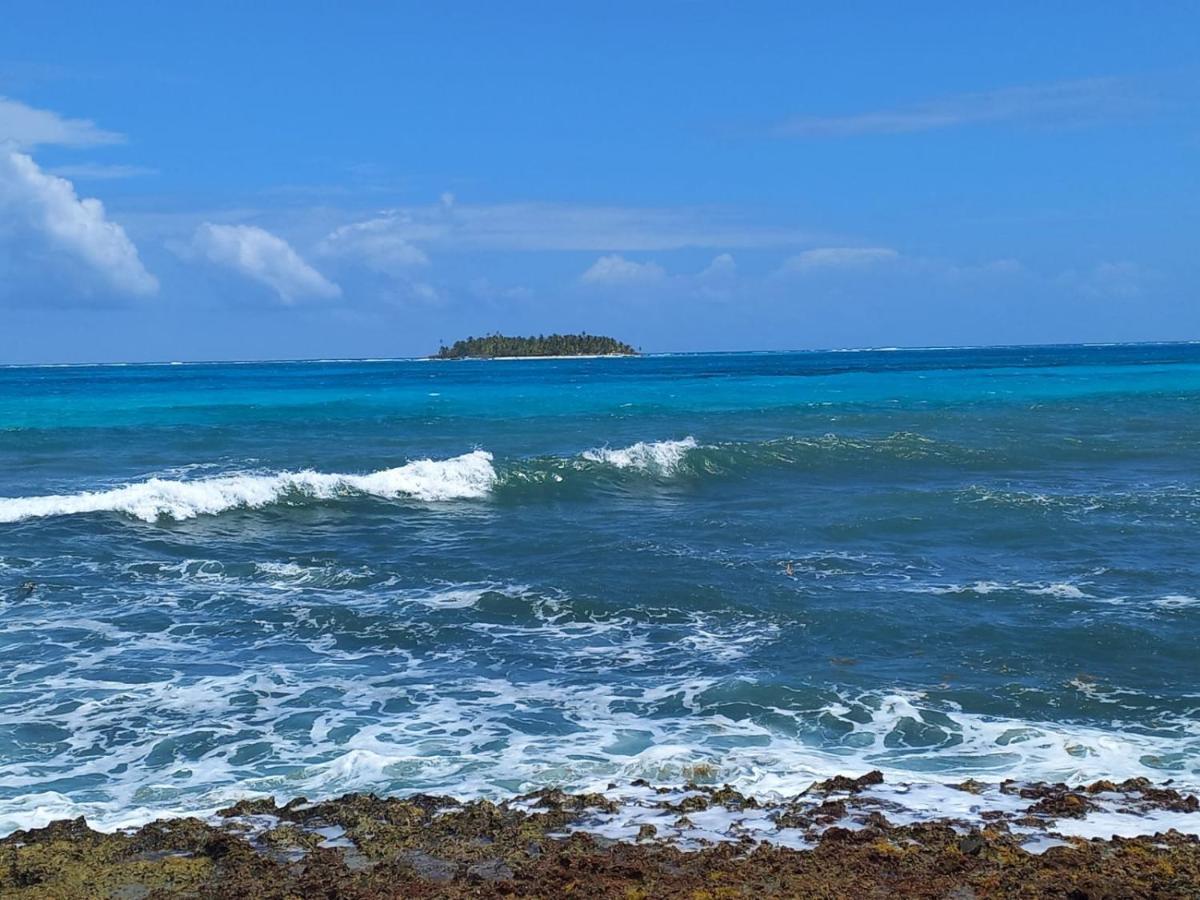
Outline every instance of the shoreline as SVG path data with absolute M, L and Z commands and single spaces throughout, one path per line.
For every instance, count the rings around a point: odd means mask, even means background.
M 758 798 L 724 786 L 657 787 L 641 779 L 602 793 L 571 794 L 550 787 L 497 802 L 421 794 L 384 798 L 358 793 L 312 804 L 299 797 L 279 806 L 274 799 L 244 799 L 203 820 L 192 817 L 165 819 L 108 834 L 91 829 L 81 816 L 0 838 L 0 897 L 309 896 L 368 898 L 400 896 L 559 896 L 614 897 L 867 896 L 884 893 L 923 897 L 1092 896 L 1193 896 L 1200 877 L 1200 803 L 1195 795 L 1140 779 L 1084 785 L 963 782 L 945 785 L 925 818 L 896 801 L 917 786 L 889 783 L 875 770 L 858 777 L 834 776 L 791 798 Z M 1118 816 L 1128 820 L 1127 836 L 1100 836 Z
M 470 361 L 507 361 L 530 360 L 562 360 L 585 359 L 636 358 L 644 354 L 636 353 L 611 353 L 607 354 L 571 354 L 549 355 L 503 356 L 464 356 L 448 357 L 430 356 L 419 358 L 423 360 L 443 362 Z

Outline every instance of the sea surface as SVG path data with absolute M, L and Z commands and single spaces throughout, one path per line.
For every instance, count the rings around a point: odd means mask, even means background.
M 728 781 L 746 792 L 796 794 L 818 777 L 876 769 L 914 786 L 957 780 L 1147 778 L 1200 786 L 1200 346 L 1182 344 L 697 355 L 514 361 L 377 361 L 0 368 L 0 833 L 81 813 L 103 828 L 212 809 L 245 795 L 326 797 L 353 790 L 501 797 L 547 785 L 589 789 L 644 778 L 658 784 Z

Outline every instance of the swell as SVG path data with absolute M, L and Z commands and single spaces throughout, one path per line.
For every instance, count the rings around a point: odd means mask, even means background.
M 426 503 L 484 500 L 493 497 L 515 503 L 554 492 L 579 493 L 615 488 L 632 488 L 651 482 L 694 483 L 712 479 L 743 477 L 777 468 L 851 474 L 884 465 L 979 471 L 1011 463 L 1009 451 L 969 447 L 907 431 L 878 437 L 829 434 L 737 442 L 700 443 L 695 437 L 590 448 L 571 456 L 513 457 L 499 461 L 482 448 L 447 459 L 417 459 L 394 467 L 358 474 L 314 471 L 238 472 L 196 478 L 174 477 L 188 471 L 205 470 L 204 464 L 176 467 L 165 476 L 97 490 L 35 496 L 0 498 L 0 524 L 32 519 L 86 514 L 117 513 L 150 523 L 163 519 L 179 521 L 241 509 L 258 509 L 274 505 L 297 506 L 365 498 Z M 961 499 L 1000 503 L 1000 494 L 967 491 Z

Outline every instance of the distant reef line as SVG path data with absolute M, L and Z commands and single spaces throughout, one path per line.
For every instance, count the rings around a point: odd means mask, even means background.
M 572 334 L 544 334 L 533 336 L 509 336 L 496 333 L 481 337 L 470 337 L 457 341 L 449 346 L 442 345 L 432 359 L 567 357 L 580 356 L 638 356 L 638 350 L 628 344 L 607 336 L 591 335 L 586 333 Z

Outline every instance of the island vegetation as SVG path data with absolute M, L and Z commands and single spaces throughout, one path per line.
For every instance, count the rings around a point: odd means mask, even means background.
M 471 337 L 457 341 L 451 346 L 441 346 L 434 358 L 446 359 L 516 357 L 637 355 L 637 351 L 631 346 L 610 337 L 582 333 L 578 334 L 556 334 L 521 337 L 493 334 L 482 337 Z

